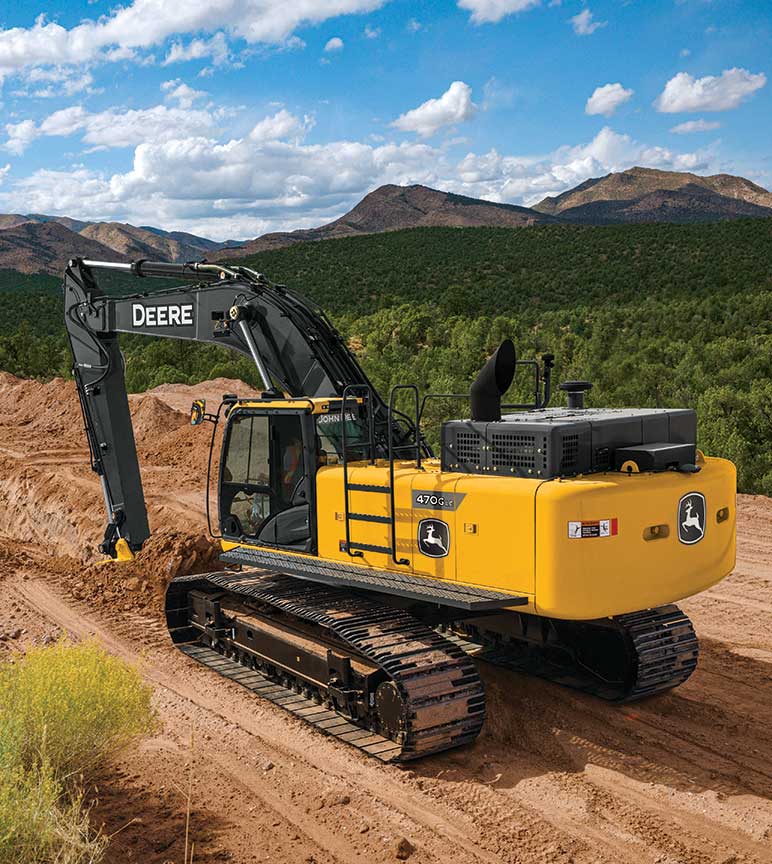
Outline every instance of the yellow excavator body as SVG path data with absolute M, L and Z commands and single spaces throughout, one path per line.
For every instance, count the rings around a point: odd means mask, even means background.
M 322 467 L 317 474 L 318 555 L 301 557 L 403 573 L 521 595 L 529 601 L 517 610 L 567 620 L 592 620 L 671 603 L 700 592 L 726 577 L 735 564 L 735 468 L 729 460 L 700 456 L 698 473 L 607 473 L 549 480 L 472 475 L 441 471 L 437 460 L 428 460 L 417 470 L 414 462 L 396 463 L 394 475 L 396 558 L 409 563 L 397 564 L 389 553 L 366 550 L 355 560 L 345 552 L 345 516 L 343 467 Z M 691 493 L 704 496 L 706 518 L 702 540 L 693 546 L 680 541 L 677 523 L 680 500 Z M 378 487 L 389 483 L 388 463 L 380 461 L 373 465 L 360 463 L 349 466 L 349 481 L 353 486 Z M 437 543 L 435 558 L 419 551 L 420 523 L 437 516 L 448 526 L 447 550 Z M 388 498 L 355 489 L 350 492 L 350 511 L 388 519 Z M 386 548 L 391 542 L 389 522 L 357 521 L 356 538 L 360 544 Z M 224 550 L 247 545 L 223 541 Z

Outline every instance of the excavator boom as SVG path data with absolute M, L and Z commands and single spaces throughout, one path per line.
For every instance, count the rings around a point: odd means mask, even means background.
M 177 264 L 141 261 L 130 264 L 73 259 L 66 268 L 63 287 L 66 325 L 73 356 L 73 372 L 83 412 L 93 469 L 100 475 L 109 520 L 100 550 L 113 557 L 138 551 L 150 533 L 128 403 L 119 332 L 218 344 L 245 355 L 254 361 L 265 391 L 279 397 L 341 397 L 349 384 L 367 387 L 373 401 L 372 412 L 383 428 L 387 409 L 343 340 L 321 310 L 307 300 L 245 267 L 232 268 L 204 263 Z M 98 272 L 119 272 L 138 279 L 149 277 L 189 280 L 193 284 L 164 291 L 117 296 L 107 295 L 99 283 Z

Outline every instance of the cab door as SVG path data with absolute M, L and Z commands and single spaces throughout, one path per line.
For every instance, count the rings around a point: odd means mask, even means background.
M 254 544 L 309 552 L 314 545 L 315 525 L 312 511 L 313 481 L 317 460 L 314 452 L 316 444 L 311 419 L 296 411 L 281 411 L 261 412 L 257 409 L 237 408 L 230 412 L 221 461 L 219 505 L 221 528 L 224 537 Z

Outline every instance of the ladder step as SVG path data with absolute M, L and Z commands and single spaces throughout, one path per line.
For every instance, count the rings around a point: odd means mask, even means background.
M 348 483 L 348 490 L 357 491 L 368 492 L 383 493 L 390 494 L 392 490 L 390 486 L 386 486 L 367 484 L 362 484 Z
M 371 514 L 350 512 L 348 515 L 350 520 L 387 524 L 391 524 L 391 517 Z
M 393 549 L 389 546 L 383 546 L 353 542 L 349 542 L 348 546 L 350 550 L 354 550 L 381 553 L 391 555 Z

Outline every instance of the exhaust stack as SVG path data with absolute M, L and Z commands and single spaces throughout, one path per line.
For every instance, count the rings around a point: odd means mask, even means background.
M 491 422 L 501 420 L 501 398 L 511 385 L 514 375 L 516 363 L 516 353 L 512 340 L 506 339 L 489 359 L 477 376 L 470 389 L 471 415 L 473 421 Z

